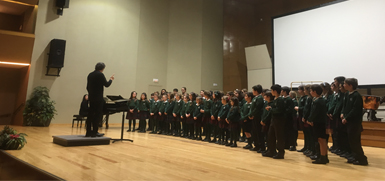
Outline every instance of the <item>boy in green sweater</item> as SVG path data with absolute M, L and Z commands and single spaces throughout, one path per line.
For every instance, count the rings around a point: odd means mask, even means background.
M 262 137 L 267 138 L 263 140 L 263 145 L 265 145 L 265 140 L 268 140 L 268 135 L 271 119 L 271 113 L 270 109 L 266 109 L 266 107 L 270 106 L 270 108 L 273 104 L 272 100 L 274 100 L 274 96 L 272 95 L 270 91 L 268 91 L 263 95 L 265 102 L 263 108 L 263 112 L 261 118 L 260 124 L 264 127 L 262 129 L 263 135 L 264 136 Z M 263 151 L 259 151 L 258 153 L 262 153 L 266 151 L 264 149 Z
M 266 157 L 271 157 L 275 159 L 284 159 L 284 155 L 285 153 L 284 149 L 285 143 L 284 129 L 285 123 L 285 106 L 284 101 L 282 97 L 280 97 L 281 87 L 280 85 L 276 84 L 271 87 L 271 91 L 273 95 L 275 98 L 272 106 L 268 106 L 267 105 L 266 110 L 270 110 L 272 115 L 271 122 L 268 135 L 268 151 L 262 154 Z M 278 150 L 278 153 L 276 153 L 276 150 Z
M 160 128 L 160 132 L 159 130 L 158 134 L 166 134 L 166 115 L 164 114 L 165 110 L 166 107 L 168 102 L 167 101 L 167 95 L 163 95 L 162 97 L 162 101 L 160 105 L 158 114 L 159 116 L 160 124 L 159 122 Z
M 354 78 L 349 78 L 345 80 L 344 88 L 350 93 L 346 97 L 345 101 L 343 105 L 342 114 L 341 113 L 342 124 L 347 125 L 347 130 L 349 143 L 351 150 L 352 154 L 352 158 L 348 158 L 348 162 L 357 165 L 368 165 L 367 157 L 364 154 L 361 144 L 361 139 L 362 119 L 363 105 L 363 101 L 362 97 L 356 90 L 358 86 L 358 81 Z
M 154 100 L 151 102 L 150 107 L 150 119 L 152 119 L 153 120 L 150 125 L 151 130 L 150 134 L 155 134 L 157 129 L 159 129 L 159 118 L 160 118 L 158 113 L 159 111 L 159 109 L 162 103 L 159 101 L 159 97 L 156 93 L 154 96 Z
M 176 93 L 175 95 L 176 101 L 175 99 L 175 104 L 173 110 L 173 114 L 174 120 L 172 124 L 174 136 L 180 136 L 181 132 L 181 120 L 180 113 L 183 106 L 183 102 L 179 93 Z
M 320 148 L 320 157 L 316 159 L 316 160 L 311 163 L 316 164 L 325 164 L 329 162 L 327 155 L 326 130 L 327 113 L 327 109 L 325 99 L 321 96 L 322 92 L 322 88 L 321 86 L 317 84 L 312 84 L 310 90 L 310 94 L 312 95 L 313 99 L 313 100 L 309 117 L 308 116 L 307 122 L 313 129 L 314 136 L 318 141 Z
M 264 103 L 264 98 L 262 94 L 263 93 L 263 89 L 261 85 L 256 85 L 252 87 L 252 92 L 254 97 L 255 96 L 252 100 L 252 102 L 250 110 L 249 117 L 252 121 L 252 131 L 251 129 L 252 142 L 254 142 L 254 148 L 251 148 L 250 151 L 256 151 L 260 153 L 266 149 L 265 146 L 265 142 L 264 137 L 265 137 L 262 131 L 262 125 L 260 124 L 262 116 Z

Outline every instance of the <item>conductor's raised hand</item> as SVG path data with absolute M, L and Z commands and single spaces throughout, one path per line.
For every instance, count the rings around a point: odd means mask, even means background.
M 110 80 L 114 80 L 114 78 L 115 74 L 113 74 L 110 78 Z

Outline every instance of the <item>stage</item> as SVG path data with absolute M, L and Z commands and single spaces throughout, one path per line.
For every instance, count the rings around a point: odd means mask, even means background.
M 135 142 L 116 142 L 109 145 L 65 147 L 52 143 L 52 135 L 78 135 L 85 134 L 85 128 L 71 128 L 71 124 L 61 125 L 54 124 L 49 127 L 27 127 L 13 126 L 17 131 L 28 134 L 26 146 L 22 150 L 6 152 L 30 164 L 66 180 L 385 180 L 385 148 L 364 147 L 365 154 L 368 158 L 369 166 L 358 166 L 346 163 L 346 160 L 329 152 L 330 163 L 326 165 L 313 165 L 311 160 L 301 153 L 286 151 L 285 160 L 277 160 L 263 157 L 257 153 L 242 149 L 247 143 L 239 143 L 237 148 L 231 148 L 216 144 L 176 137 L 143 133 L 124 132 L 124 138 L 133 139 Z M 110 128 L 99 130 L 108 137 L 120 139 L 120 124 L 110 124 Z M 302 148 L 303 140 L 298 140 L 298 148 Z

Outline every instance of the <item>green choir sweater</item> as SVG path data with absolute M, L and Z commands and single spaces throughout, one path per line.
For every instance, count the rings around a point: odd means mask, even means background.
M 313 99 L 311 109 L 310 114 L 307 120 L 307 121 L 311 122 L 322 123 L 326 123 L 327 117 L 327 111 L 326 102 L 324 98 L 320 97 Z
M 253 98 L 249 114 L 248 116 L 253 117 L 258 121 L 261 120 L 263 112 L 264 100 L 262 96 L 263 95 L 259 95 Z
M 347 122 L 352 123 L 361 123 L 363 118 L 362 114 L 363 110 L 363 100 L 361 94 L 356 91 L 354 91 L 346 95 L 346 98 L 343 107 L 342 113 Z

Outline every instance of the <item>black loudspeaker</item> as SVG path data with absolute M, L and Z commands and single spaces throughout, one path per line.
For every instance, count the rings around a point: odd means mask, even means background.
M 65 52 L 66 40 L 54 39 L 50 41 L 50 49 L 48 63 L 47 67 L 54 68 L 60 68 L 64 67 L 64 62 Z
M 56 7 L 63 8 L 69 8 L 69 1 L 71 0 L 56 0 Z

